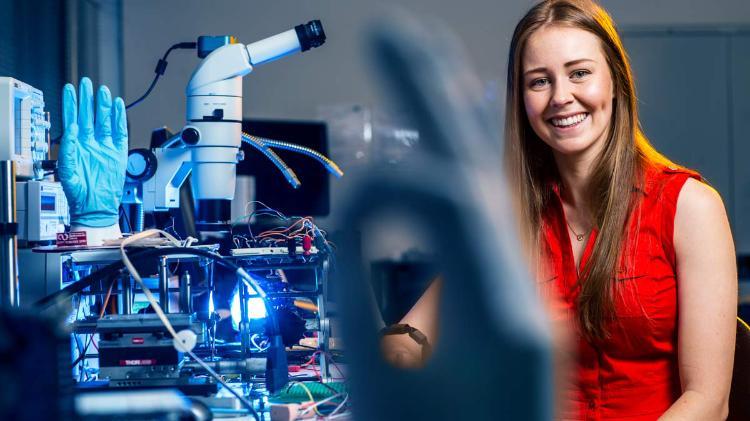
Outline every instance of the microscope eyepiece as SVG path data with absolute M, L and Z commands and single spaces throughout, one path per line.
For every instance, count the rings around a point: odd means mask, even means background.
M 314 20 L 304 24 L 298 25 L 294 28 L 297 34 L 301 48 L 301 51 L 306 51 L 312 48 L 317 48 L 325 42 L 326 36 L 321 23 L 320 20 Z

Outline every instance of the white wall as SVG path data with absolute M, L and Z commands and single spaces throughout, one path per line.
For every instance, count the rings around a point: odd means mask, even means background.
M 223 0 L 128 0 L 123 2 L 124 81 L 126 102 L 141 95 L 152 80 L 155 63 L 169 46 L 176 42 L 195 40 L 200 34 L 232 34 L 246 44 L 315 18 L 322 19 L 329 40 L 322 48 L 259 68 L 245 79 L 245 116 L 252 117 L 302 119 L 316 119 L 318 106 L 346 103 L 378 104 L 377 87 L 363 51 L 363 34 L 373 19 L 395 6 L 441 19 L 453 28 L 464 41 L 479 73 L 484 79 L 502 81 L 508 45 L 514 24 L 533 2 L 529 0 L 500 1 L 496 0 L 450 1 L 440 0 L 376 1 L 354 0 L 277 0 L 273 1 Z M 741 25 L 750 23 L 750 2 L 746 0 L 605 0 L 604 4 L 621 27 L 639 25 Z M 165 125 L 177 130 L 183 123 L 185 107 L 184 88 L 198 60 L 193 51 L 174 51 L 170 57 L 167 72 L 149 98 L 129 113 L 132 146 L 146 146 L 151 129 Z

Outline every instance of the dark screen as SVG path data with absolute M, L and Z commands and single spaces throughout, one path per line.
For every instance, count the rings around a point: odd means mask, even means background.
M 329 174 L 318 161 L 305 155 L 283 150 L 272 148 L 297 175 L 301 183 L 299 189 L 294 189 L 286 180 L 282 173 L 258 150 L 243 142 L 242 149 L 245 154 L 245 159 L 237 165 L 237 174 L 255 176 L 255 199 L 289 216 L 327 216 L 330 210 Z M 292 143 L 310 148 L 328 156 L 327 131 L 325 123 L 319 122 L 275 120 L 251 120 L 243 120 L 243 131 L 253 135 Z

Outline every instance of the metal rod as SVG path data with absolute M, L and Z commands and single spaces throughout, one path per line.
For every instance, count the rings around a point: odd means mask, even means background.
M 254 357 L 237 360 L 206 361 L 207 366 L 208 365 L 217 372 L 223 374 L 261 374 L 265 373 L 266 366 L 267 362 L 266 358 Z M 183 367 L 192 369 L 198 372 L 204 372 L 205 370 L 197 363 L 193 361 L 187 361 Z
M 107 291 L 81 291 L 76 295 L 86 296 L 101 295 L 105 295 Z M 190 292 L 196 293 L 200 293 L 208 291 L 208 289 L 204 287 L 199 288 L 195 288 Z M 134 288 L 131 284 L 131 293 L 139 294 L 144 292 L 139 288 Z M 122 288 L 118 287 L 112 290 L 112 294 L 123 294 Z M 179 293 L 179 288 L 175 287 L 176 288 L 169 288 L 168 291 L 170 293 Z M 298 295 L 291 295 L 295 297 L 303 295 L 297 294 Z M 269 294 L 270 297 L 275 298 L 274 295 Z
M 318 297 L 317 303 L 318 307 L 319 327 L 318 348 L 322 351 L 320 354 L 320 368 L 322 379 L 330 379 L 330 369 L 328 360 L 329 352 L 329 346 L 330 328 L 327 313 L 327 305 L 326 300 L 328 296 L 328 287 L 327 283 L 328 273 L 328 259 L 324 260 L 321 268 L 315 270 L 315 278 L 316 286 L 318 290 L 322 289 L 322 293 Z
M 134 232 L 132 233 L 143 231 L 145 214 L 144 209 L 142 203 L 136 203 L 134 207 L 135 209 L 134 221 L 134 225 L 129 228 Z
M 182 134 L 181 132 L 179 133 L 174 135 L 164 142 L 160 147 L 165 149 L 173 146 L 178 144 L 182 144 Z
M 164 313 L 169 313 L 169 271 L 167 260 L 166 256 L 161 256 L 159 260 L 159 303 Z
M 248 313 L 248 305 L 250 296 L 248 286 L 243 282 L 239 282 L 240 312 L 241 318 L 239 328 L 241 343 L 243 357 L 250 357 L 250 321 Z
M 122 294 L 120 295 L 121 299 L 121 313 L 126 315 L 132 313 L 132 294 L 131 281 L 130 276 L 123 276 L 120 278 Z
M 235 261 L 243 261 L 244 265 L 243 266 L 247 272 L 261 272 L 269 270 L 283 270 L 306 269 L 306 268 L 311 269 L 319 265 L 320 261 L 317 259 L 305 262 L 293 263 L 265 263 L 260 264 L 255 260 L 251 260 L 239 258 L 235 258 Z M 277 254 L 275 257 L 264 257 L 263 259 L 269 260 L 272 259 L 279 259 Z M 289 259 L 281 257 L 280 259 Z
M 297 297 L 316 298 L 323 292 L 321 291 L 293 291 L 291 292 L 269 292 L 265 295 L 270 298 L 299 298 Z
M 192 314 L 191 285 L 191 277 L 189 272 L 185 271 L 180 279 L 179 292 L 179 302 L 180 312 L 187 314 Z
M 17 243 L 16 197 L 15 162 L 9 161 L 0 161 L 0 307 L 19 307 Z

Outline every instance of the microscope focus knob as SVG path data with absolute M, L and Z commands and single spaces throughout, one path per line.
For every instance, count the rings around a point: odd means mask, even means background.
M 193 126 L 186 126 L 181 133 L 181 139 L 184 144 L 189 146 L 193 146 L 197 144 L 200 140 L 201 136 L 199 129 Z
M 134 181 L 145 181 L 151 178 L 155 173 L 158 165 L 156 157 L 153 152 L 147 149 L 134 149 L 129 152 L 128 157 L 126 174 L 128 178 Z

